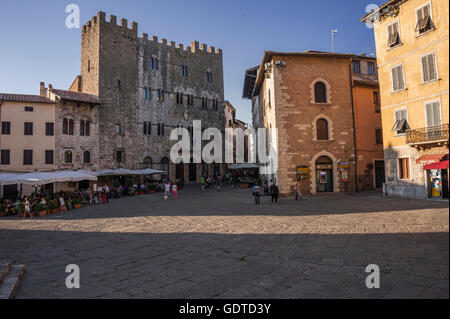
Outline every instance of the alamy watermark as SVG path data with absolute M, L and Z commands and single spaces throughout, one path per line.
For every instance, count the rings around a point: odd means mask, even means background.
M 80 287 L 80 269 L 78 265 L 74 264 L 70 264 L 66 266 L 66 273 L 70 273 L 66 278 L 66 286 L 69 290 L 74 288 L 79 289 Z
M 367 288 L 371 289 L 376 288 L 376 289 L 380 288 L 380 269 L 378 265 L 374 264 L 371 264 L 366 267 L 365 272 L 370 274 L 366 277 L 366 279 L 365 283 Z
M 81 28 L 80 27 L 80 9 L 78 5 L 74 4 L 70 4 L 66 6 L 65 12 L 70 14 L 66 17 L 66 19 L 65 24 L 67 28 L 72 29 L 76 28 L 77 29 Z
M 278 153 L 275 146 L 277 139 L 277 128 L 257 128 L 259 129 L 248 128 L 244 130 L 240 128 L 225 128 L 225 138 L 219 128 L 210 128 L 202 129 L 200 120 L 194 120 L 193 125 L 191 130 L 181 127 L 173 129 L 170 134 L 170 140 L 177 141 L 172 147 L 170 151 L 170 158 L 172 162 L 176 164 L 181 163 L 225 163 L 229 164 L 238 163 L 258 163 L 260 166 L 260 174 L 265 175 L 270 175 L 277 172 L 278 164 Z M 247 146 L 248 162 L 244 162 L 245 152 L 245 143 Z M 206 145 L 201 142 L 207 141 Z

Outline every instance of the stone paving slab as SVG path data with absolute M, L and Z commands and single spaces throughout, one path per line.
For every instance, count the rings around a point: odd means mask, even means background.
M 297 202 L 290 198 L 281 198 L 279 206 L 274 206 L 263 196 L 261 206 L 254 206 L 251 190 L 232 189 L 226 186 L 221 192 L 201 191 L 197 188 L 189 187 L 180 192 L 178 200 L 163 201 L 159 194 L 131 197 L 112 201 L 106 205 L 97 205 L 46 217 L 25 220 L 12 217 L 0 219 L 0 260 L 14 260 L 27 266 L 27 273 L 16 293 L 17 298 L 336 298 L 448 298 L 449 222 L 448 202 L 441 202 L 385 198 L 362 193 L 357 195 L 334 194 L 309 197 Z M 365 266 L 373 263 L 379 265 L 381 273 L 381 289 L 367 289 L 365 285 Z M 81 289 L 67 289 L 65 285 L 67 264 L 78 264 L 81 271 Z

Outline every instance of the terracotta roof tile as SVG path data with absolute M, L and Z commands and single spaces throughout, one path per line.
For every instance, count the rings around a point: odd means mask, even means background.
M 81 102 L 92 104 L 101 104 L 100 100 L 98 96 L 89 94 L 70 91 L 55 89 L 51 89 L 51 92 L 62 99 L 67 100 Z
M 45 97 L 44 97 L 37 95 L 32 95 L 16 94 L 0 93 L 0 101 L 8 101 L 19 102 L 40 103 L 55 103 L 55 102 Z

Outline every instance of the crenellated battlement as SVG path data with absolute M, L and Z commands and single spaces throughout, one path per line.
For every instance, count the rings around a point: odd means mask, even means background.
M 131 22 L 131 24 L 129 28 L 128 25 L 128 20 L 124 18 L 120 18 L 120 25 L 117 24 L 117 16 L 113 15 L 110 15 L 110 17 L 109 21 L 106 21 L 106 16 L 105 12 L 98 12 L 97 16 L 95 16 L 84 25 L 82 27 L 82 31 L 83 33 L 87 32 L 93 27 L 98 24 L 103 24 L 101 23 L 107 24 L 111 26 L 116 26 L 123 29 L 131 31 L 137 34 L 138 30 L 138 23 L 136 22 Z
M 217 49 L 213 46 L 209 46 L 209 48 L 207 44 L 202 44 L 200 45 L 198 41 L 192 41 L 190 46 L 186 46 L 186 47 L 182 44 L 177 44 L 173 41 L 169 41 L 163 38 L 159 40 L 158 36 L 153 35 L 150 39 L 148 33 L 142 33 L 139 39 L 142 39 L 170 47 L 176 49 L 180 51 L 188 52 L 192 53 L 203 52 L 211 54 L 222 55 L 222 49 Z
M 222 55 L 222 49 L 217 49 L 213 46 L 209 46 L 203 43 L 200 45 L 198 41 L 192 41 L 190 46 L 185 47 L 181 44 L 177 44 L 173 41 L 168 42 L 168 40 L 163 38 L 158 42 L 158 37 L 153 35 L 150 39 L 148 33 L 144 33 L 138 38 L 143 40 L 150 41 L 164 45 L 177 50 L 192 53 L 196 53 L 200 52 L 205 53 L 216 55 Z M 116 26 L 121 29 L 129 31 L 133 34 L 137 35 L 138 29 L 138 22 L 131 22 L 130 27 L 127 19 L 123 18 L 120 19 L 120 25 L 117 24 L 117 16 L 113 15 L 110 15 L 109 21 L 106 21 L 106 16 L 105 12 L 100 12 L 90 20 L 82 27 L 82 33 L 86 33 L 98 24 L 105 24 L 111 26 Z

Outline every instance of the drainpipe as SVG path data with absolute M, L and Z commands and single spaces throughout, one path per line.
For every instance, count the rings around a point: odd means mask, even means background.
M 349 70 L 350 90 L 351 102 L 352 106 L 353 132 L 354 150 L 355 166 L 355 181 L 354 179 L 355 185 L 355 192 L 357 193 L 359 192 L 358 187 L 358 179 L 357 172 L 358 162 L 357 153 L 356 132 L 356 126 L 355 121 L 356 123 L 355 112 L 353 93 L 353 89 L 352 68 L 353 59 L 351 58 L 350 57 Z

